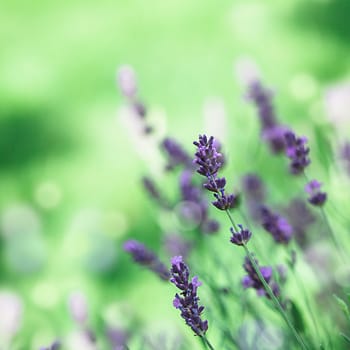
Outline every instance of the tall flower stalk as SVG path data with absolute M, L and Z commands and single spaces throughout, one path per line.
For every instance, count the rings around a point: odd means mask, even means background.
M 218 177 L 218 172 L 221 167 L 223 158 L 222 154 L 217 151 L 214 145 L 214 139 L 211 135 L 210 139 L 205 135 L 200 135 L 198 141 L 193 142 L 197 148 L 194 161 L 198 166 L 197 172 L 208 179 L 204 187 L 213 192 L 216 200 L 212 204 L 219 209 L 225 211 L 229 219 L 232 226 L 231 230 L 232 234 L 231 242 L 236 245 L 243 247 L 247 257 L 259 280 L 266 292 L 267 297 L 272 300 L 276 308 L 280 313 L 301 348 L 305 350 L 308 348 L 304 341 L 297 331 L 287 315 L 283 307 L 263 274 L 257 263 L 255 258 L 249 249 L 247 244 L 251 237 L 251 233 L 240 225 L 236 225 L 229 209 L 234 208 L 234 195 L 227 195 L 225 191 L 226 179 Z

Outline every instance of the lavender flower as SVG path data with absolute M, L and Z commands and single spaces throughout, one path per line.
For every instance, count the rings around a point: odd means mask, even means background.
M 287 128 L 278 124 L 277 119 L 274 108 L 272 102 L 272 95 L 271 91 L 267 89 L 258 81 L 253 81 L 249 87 L 248 96 L 247 96 L 249 100 L 253 101 L 256 106 L 260 120 L 261 128 L 261 132 L 262 138 L 268 142 L 270 148 L 273 153 L 278 153 L 282 152 L 285 148 L 284 132 L 286 132 Z
M 253 265 L 247 256 L 244 261 L 243 267 L 247 273 L 242 280 L 242 284 L 245 289 L 250 288 L 254 288 L 259 296 L 265 296 L 268 298 L 270 298 L 257 274 L 254 269 Z M 277 296 L 280 294 L 278 285 L 272 280 L 272 267 L 268 266 L 259 267 L 260 272 L 267 284 L 269 284 L 275 296 Z M 254 258 L 257 266 L 258 266 L 258 261 Z
M 127 344 L 127 340 L 128 342 L 129 335 L 126 331 L 119 328 L 114 328 L 116 327 L 111 328 L 111 327 L 106 330 L 107 337 L 111 345 L 113 350 L 126 350 L 128 349 Z
M 214 143 L 214 139 L 212 136 L 208 139 L 206 135 L 199 135 L 199 142 L 195 141 L 194 144 L 197 148 L 194 161 L 199 166 L 197 170 L 198 173 L 207 178 L 207 182 L 203 185 L 208 191 L 214 192 L 214 196 L 217 200 L 211 203 L 217 208 L 221 210 L 226 210 L 234 208 L 239 205 L 239 196 L 236 194 L 225 194 L 226 179 L 217 177 L 218 170 L 223 166 L 223 157 L 221 153 L 217 151 Z
M 248 94 L 248 99 L 252 100 L 255 104 L 257 108 L 262 128 L 263 129 L 267 129 L 272 127 L 276 125 L 277 120 L 274 108 L 272 102 L 272 97 L 273 95 L 271 91 L 267 89 L 262 85 L 260 81 L 255 81 L 250 84 Z
M 273 212 L 265 206 L 261 208 L 262 225 L 265 229 L 267 231 L 271 234 L 276 242 L 284 244 L 288 244 L 293 234 L 291 226 L 285 218 Z
M 154 253 L 150 251 L 141 243 L 135 240 L 129 240 L 124 243 L 124 250 L 132 255 L 135 262 L 143 266 L 156 273 L 161 279 L 165 280 L 169 280 L 170 275 L 168 270 L 166 266 L 162 263 Z
M 238 225 L 240 229 L 240 232 L 235 232 L 233 228 L 232 227 L 230 228 L 232 235 L 231 240 L 230 238 L 231 243 L 232 243 L 239 246 L 246 245 L 250 239 L 252 235 L 252 234 L 248 229 L 244 229 L 242 225 Z
M 170 281 L 179 289 L 181 290 L 180 294 L 176 293 L 173 303 L 174 307 L 181 311 L 181 316 L 197 336 L 204 336 L 208 328 L 208 321 L 201 319 L 201 315 L 205 307 L 198 305 L 199 299 L 197 292 L 197 288 L 202 284 L 199 281 L 197 276 L 193 277 L 191 281 L 189 281 L 189 270 L 187 266 L 183 261 L 182 256 L 174 256 L 171 261 L 172 265 L 171 270 L 171 277 Z
M 306 204 L 306 202 L 297 198 L 292 200 L 284 210 L 288 219 L 288 220 L 293 228 L 294 235 L 297 242 L 300 246 L 305 246 L 308 240 L 307 233 L 310 227 L 316 220 L 316 218 L 311 212 Z
M 292 174 L 297 175 L 303 173 L 305 168 L 310 164 L 309 153 L 310 149 L 306 145 L 307 141 L 307 137 L 297 137 L 293 132 L 289 131 L 289 132 L 285 133 L 286 147 L 286 154 L 291 161 L 290 164 L 290 170 Z
M 306 184 L 305 189 L 305 190 L 309 195 L 308 201 L 313 205 L 316 206 L 323 206 L 326 201 L 327 197 L 326 193 L 320 191 L 321 187 L 321 183 L 316 180 L 311 180 L 310 182 Z
M 214 137 L 212 136 L 208 139 L 206 135 L 199 135 L 199 141 L 192 142 L 197 147 L 197 151 L 195 154 L 195 158 L 194 162 L 200 166 L 197 170 L 198 173 L 210 179 L 212 175 L 215 176 L 223 164 L 223 157 L 221 153 L 219 153 L 214 145 Z
M 172 170 L 179 165 L 182 165 L 188 168 L 192 168 L 192 164 L 190 156 L 187 153 L 177 141 L 171 138 L 165 138 L 162 143 L 161 146 L 162 148 L 165 152 L 168 158 L 168 163 L 166 166 L 166 170 Z

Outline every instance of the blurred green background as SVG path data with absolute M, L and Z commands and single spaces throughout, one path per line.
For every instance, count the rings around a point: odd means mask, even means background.
M 159 322 L 173 295 L 173 290 L 157 285 L 156 278 L 134 267 L 121 251 L 121 242 L 130 236 L 139 238 L 156 248 L 161 234 L 156 212 L 139 184 L 142 174 L 153 174 L 157 179 L 161 165 L 158 154 L 140 144 L 122 118 L 124 102 L 116 85 L 116 71 L 123 64 L 130 64 L 136 71 L 142 99 L 150 110 L 149 119 L 158 131 L 157 138 L 167 135 L 175 136 L 191 149 L 192 140 L 206 128 L 203 107 L 216 96 L 225 104 L 226 124 L 223 140 L 230 157 L 232 171 L 238 168 L 240 174 L 258 167 L 247 163 L 242 147 L 252 154 L 257 146 L 257 123 L 252 109 L 243 101 L 244 88 L 239 78 L 240 62 L 250 58 L 259 68 L 263 81 L 277 92 L 276 104 L 280 121 L 312 136 L 315 125 L 331 132 L 324 106 L 324 93 L 328 87 L 348 78 L 350 71 L 350 27 L 349 22 L 350 2 L 346 0 L 306 0 L 163 1 L 109 0 L 93 1 L 29 1 L 11 0 L 0 3 L 0 208 L 1 212 L 0 265 L 1 290 L 17 294 L 23 302 L 23 321 L 16 340 L 18 348 L 35 349 L 68 332 L 74 327 L 68 312 L 67 299 L 72 291 L 81 290 L 88 298 L 92 325 L 98 330 L 102 321 L 119 322 L 121 309 L 127 307 L 151 325 L 150 312 L 155 323 Z M 148 295 L 155 295 L 159 301 L 154 307 L 154 298 Z M 174 310 L 173 319 L 179 317 Z

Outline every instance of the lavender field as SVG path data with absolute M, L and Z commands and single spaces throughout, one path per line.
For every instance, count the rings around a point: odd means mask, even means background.
M 239 0 L 214 2 L 138 1 L 12 1 L 0 5 L 1 52 L 0 64 L 0 350 L 44 349 L 59 350 L 185 350 L 350 349 L 350 133 L 350 21 L 350 3 L 344 0 L 278 1 Z

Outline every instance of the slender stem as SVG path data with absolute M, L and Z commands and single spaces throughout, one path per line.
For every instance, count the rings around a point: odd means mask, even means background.
M 298 342 L 302 349 L 308 349 L 301 336 L 300 336 L 291 322 L 288 317 L 276 296 L 274 294 L 271 288 L 262 275 L 258 266 L 257 265 L 255 260 L 251 253 L 245 244 L 243 246 L 248 257 L 255 271 L 258 276 L 264 287 L 264 288 L 271 299 L 274 303 L 276 307 L 285 321 Z
M 271 288 L 262 275 L 259 268 L 256 263 L 254 258 L 249 250 L 245 244 L 243 244 L 244 249 L 256 273 L 264 287 L 267 293 L 273 302 L 290 329 L 292 333 L 303 350 L 307 350 L 308 348 L 304 342 L 302 338 L 298 333 L 285 312 L 279 301 L 271 289 Z M 231 215 L 227 209 L 226 212 L 234 228 L 238 231 L 237 227 Z
M 303 295 L 305 300 L 305 304 L 308 310 L 312 320 L 318 339 L 321 339 L 320 333 L 316 319 L 313 311 L 311 308 L 311 301 L 308 294 L 302 281 L 299 277 L 298 275 L 293 268 L 292 270 L 293 274 L 294 277 L 297 283 L 299 288 L 301 291 Z
M 347 260 L 344 255 L 341 245 L 338 240 L 330 224 L 327 216 L 323 207 L 320 208 L 320 209 L 322 217 L 325 223 L 330 234 L 332 240 L 336 248 L 339 252 L 341 256 L 345 261 Z
M 215 350 L 211 343 L 209 341 L 204 334 L 202 337 L 201 335 L 201 338 L 207 349 L 208 348 L 211 350 Z

